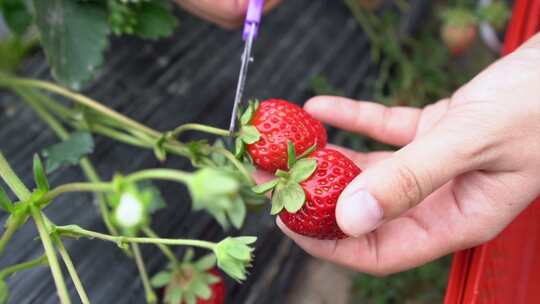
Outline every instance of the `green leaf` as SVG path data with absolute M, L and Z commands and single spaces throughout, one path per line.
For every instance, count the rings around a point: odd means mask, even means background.
M 155 1 L 153 2 L 144 2 L 137 6 L 136 5 L 135 13 L 137 21 L 134 27 L 134 33 L 143 38 L 154 39 L 166 37 L 172 35 L 178 24 L 177 20 L 170 10 L 161 3 Z
M 186 252 L 183 258 L 183 262 L 189 262 L 193 259 L 194 255 L 194 250 L 192 248 L 188 248 L 186 251 Z
M 227 210 L 227 214 L 229 219 L 232 224 L 236 229 L 240 229 L 242 226 L 246 217 L 247 211 L 246 206 L 244 202 L 240 196 L 237 196 L 236 199 L 231 200 L 230 203 L 231 204 Z
M 209 204 L 214 204 L 214 200 L 230 195 L 235 194 L 239 189 L 239 183 L 234 177 L 222 171 L 211 168 L 203 168 L 194 173 L 194 174 L 188 185 L 190 191 L 194 202 L 194 207 L 201 208 Z
M 34 178 L 36 185 L 38 189 L 45 192 L 49 190 L 50 189 L 48 181 L 44 171 L 43 165 L 39 156 L 40 155 L 34 154 L 33 164 Z
M 305 202 L 306 196 L 304 191 L 302 187 L 297 183 L 288 183 L 282 190 L 282 195 L 284 202 L 284 206 L 287 211 L 291 213 L 294 213 L 301 209 Z
M 221 278 L 215 275 L 208 273 L 204 275 L 207 277 L 205 279 L 208 284 L 212 285 L 217 283 L 221 281 Z
M 252 191 L 258 194 L 263 194 L 271 190 L 278 184 L 279 180 L 280 179 L 274 179 L 274 180 L 252 187 Z
M 54 77 L 60 82 L 76 90 L 80 89 L 83 83 L 91 79 L 95 71 L 103 63 L 103 54 L 108 44 L 107 38 L 109 30 L 107 20 L 106 8 L 102 5 L 93 1 L 53 0 L 33 0 L 34 10 L 36 14 L 36 23 L 40 36 L 41 42 Z
M 296 158 L 298 159 L 302 159 L 308 156 L 314 151 L 315 151 L 317 147 L 317 143 L 315 143 L 306 150 Z
M 240 124 L 243 126 L 248 125 L 251 121 L 255 112 L 257 109 L 258 105 L 256 105 L 256 103 L 252 101 L 250 101 L 248 106 L 247 108 L 241 116 L 240 119 Z
M 138 186 L 142 193 L 144 197 L 148 202 L 147 210 L 151 214 L 166 207 L 167 206 L 165 200 L 162 195 L 158 187 L 154 185 L 151 181 L 143 181 L 138 183 Z
M 278 183 L 273 193 L 271 202 L 272 204 L 271 211 L 271 215 L 275 215 L 281 212 L 283 209 L 285 205 L 285 200 L 283 190 L 284 186 L 282 183 Z
M 235 141 L 235 155 L 238 159 L 239 158 L 243 156 L 245 152 L 246 146 L 241 137 L 237 137 Z
M 206 300 L 210 298 L 212 294 L 211 290 L 208 284 L 202 280 L 194 280 L 191 289 L 195 295 L 199 298 Z
M 294 143 L 292 141 L 288 141 L 287 146 L 287 151 L 288 157 L 287 161 L 288 169 L 291 169 L 296 161 L 296 155 Z
M 186 304 L 196 304 L 197 301 L 195 295 L 190 293 L 186 293 L 184 296 L 184 300 Z M 180 304 L 182 304 L 181 302 Z
M 0 304 L 6 304 L 8 303 L 9 295 L 9 288 L 6 282 L 2 279 L 0 279 Z
M 0 9 L 3 14 L 5 22 L 12 32 L 20 36 L 22 36 L 27 30 L 32 22 L 32 16 L 23 0 L 5 0 L 0 2 Z
M 172 275 L 170 272 L 165 271 L 161 271 L 152 277 L 150 282 L 153 287 L 155 288 L 159 288 L 167 285 L 171 281 Z
M 299 183 L 306 180 L 314 173 L 317 168 L 317 161 L 314 159 L 309 158 L 305 159 L 301 159 L 295 163 L 290 171 L 289 170 L 290 176 L 290 181 L 292 182 Z
M 167 292 L 165 296 L 165 303 L 176 304 L 183 304 L 181 302 L 183 295 L 182 290 L 179 286 L 175 286 L 166 290 L 168 291 Z
M 3 188 L 0 185 L 0 208 L 7 212 L 11 213 L 13 210 L 13 205 L 9 197 Z
M 252 126 L 243 126 L 240 131 L 240 137 L 244 143 L 248 144 L 252 144 L 256 142 L 260 139 L 260 134 L 256 127 Z
M 216 262 L 216 258 L 215 255 L 211 254 L 209 254 L 201 258 L 194 264 L 196 268 L 200 271 L 206 271 L 210 269 L 215 266 Z
M 46 165 L 47 173 L 51 173 L 62 165 L 76 165 L 82 157 L 93 152 L 94 147 L 94 143 L 90 133 L 81 131 L 72 134 L 69 138 L 64 141 L 44 149 L 43 154 L 47 159 Z

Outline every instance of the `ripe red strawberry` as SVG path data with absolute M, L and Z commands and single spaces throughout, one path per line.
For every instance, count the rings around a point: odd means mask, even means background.
M 305 111 L 297 105 L 284 100 L 276 99 L 270 99 L 259 103 L 250 103 L 250 105 L 241 118 L 241 127 L 237 141 L 237 153 L 242 154 L 246 148 L 254 163 L 258 168 L 272 173 L 279 169 L 283 170 L 287 170 L 287 145 L 288 141 L 292 141 L 298 153 L 303 154 L 307 149 L 316 144 L 317 148 L 323 148 L 327 142 L 327 136 L 326 131 L 322 123 L 312 117 Z
M 272 199 L 272 214 L 278 214 L 285 225 L 294 232 L 307 236 L 320 239 L 339 239 L 347 237 L 337 225 L 335 214 L 336 203 L 340 195 L 345 188 L 361 171 L 353 162 L 341 153 L 332 149 L 325 148 L 315 151 L 306 158 L 295 161 L 288 173 L 278 169 L 277 179 L 266 184 L 260 185 L 254 188 L 255 192 L 262 193 L 274 188 Z
M 472 46 L 476 39 L 477 35 L 477 21 L 475 16 L 467 10 L 461 9 L 449 9 L 444 16 L 444 23 L 441 32 L 442 39 L 452 55 L 458 56 L 462 54 Z

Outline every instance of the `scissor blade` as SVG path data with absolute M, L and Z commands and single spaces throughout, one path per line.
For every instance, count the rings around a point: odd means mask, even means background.
M 248 39 L 246 39 L 245 46 L 241 61 L 241 67 L 236 91 L 229 129 L 229 133 L 232 135 L 235 129 L 237 117 L 238 108 L 242 101 L 246 80 L 247 75 L 250 61 L 252 60 L 251 56 L 251 52 L 256 32 L 256 25 L 251 25 Z

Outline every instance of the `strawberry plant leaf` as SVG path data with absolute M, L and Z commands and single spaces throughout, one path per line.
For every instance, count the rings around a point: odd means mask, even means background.
M 272 196 L 272 200 L 271 215 L 275 215 L 281 212 L 283 209 L 285 205 L 285 200 L 283 190 L 284 186 L 282 183 L 278 183 L 276 186 Z
M 295 163 L 290 171 L 290 179 L 292 182 L 299 183 L 306 180 L 314 173 L 317 168 L 317 162 L 315 159 L 311 159 L 301 159 Z
M 305 201 L 306 197 L 305 193 L 302 187 L 297 183 L 292 182 L 285 185 L 283 189 L 281 190 L 284 202 L 284 206 L 287 211 L 291 213 L 294 213 L 301 209 Z
M 227 209 L 227 214 L 229 219 L 231 223 L 236 229 L 240 229 L 242 226 L 246 217 L 247 211 L 246 206 L 244 202 L 240 196 L 237 196 L 236 199 L 231 200 L 230 202 L 231 206 Z
M 171 280 L 172 276 L 172 274 L 170 272 L 166 271 L 161 271 L 152 277 L 150 282 L 151 284 L 154 288 L 160 288 L 167 285 Z
M 302 159 L 308 156 L 313 152 L 315 151 L 317 147 L 317 143 L 315 143 L 306 150 L 300 155 L 296 158 L 298 159 Z
M 210 269 L 215 266 L 216 262 L 216 258 L 215 255 L 211 254 L 209 254 L 201 258 L 194 264 L 196 268 L 200 271 L 206 271 Z
M 192 290 L 195 295 L 199 298 L 206 300 L 210 298 L 212 293 L 210 288 L 208 284 L 205 281 L 201 280 L 193 280 Z
M 256 142 L 260 139 L 260 134 L 256 127 L 252 126 L 243 126 L 240 131 L 240 137 L 244 143 L 248 144 L 252 144 Z
M 287 151 L 288 155 L 287 166 L 288 169 L 291 169 L 296 161 L 296 154 L 295 147 L 292 141 L 288 141 L 287 144 Z
M 47 180 L 41 159 L 40 159 L 39 155 L 35 154 L 34 157 L 33 161 L 33 165 L 34 177 L 35 183 L 38 189 L 44 192 L 48 191 L 50 189 L 48 180 Z
M 167 292 L 165 296 L 165 303 L 178 304 L 182 304 L 181 301 L 183 296 L 182 289 L 179 287 L 176 286 L 168 289 L 167 288 Z
M 0 2 L 0 10 L 2 13 L 6 24 L 12 32 L 17 35 L 22 36 L 28 29 L 32 22 L 32 16 L 29 11 L 24 0 L 5 0 Z
M 184 297 L 185 303 L 188 304 L 196 304 L 196 299 L 195 295 L 190 293 L 186 293 Z
M 235 155 L 238 159 L 239 158 L 244 155 L 246 147 L 242 139 L 243 138 L 237 137 L 235 141 Z
M 47 173 L 50 173 L 64 165 L 76 165 L 82 157 L 93 152 L 94 144 L 92 137 L 89 132 L 75 132 L 68 139 L 45 149 L 42 154 L 47 158 L 46 165 Z
M 134 10 L 136 21 L 134 28 L 134 33 L 143 38 L 150 39 L 156 39 L 170 36 L 174 31 L 178 24 L 177 20 L 168 7 L 168 3 L 160 1 L 154 1 L 152 2 L 143 2 L 136 6 Z
M 50 0 L 46 1 L 38 0 L 33 0 L 33 4 L 36 15 L 35 19 L 41 42 L 54 77 L 60 82 L 76 90 L 80 89 L 83 83 L 90 80 L 96 70 L 103 63 L 103 54 L 108 44 L 107 38 L 109 30 L 106 9 L 103 5 L 94 1 Z
M 4 189 L 0 186 L 0 208 L 7 212 L 11 213 L 12 212 L 14 207 L 13 206 L 12 202 L 7 194 Z
M 274 179 L 274 180 L 252 187 L 252 191 L 258 194 L 263 194 L 271 190 L 278 184 L 279 180 L 280 179 Z
M 254 101 L 250 101 L 248 106 L 244 112 L 240 117 L 240 124 L 243 126 L 247 125 L 250 123 L 257 108 L 256 109 L 257 106 L 255 102 Z
M 147 203 L 147 211 L 151 214 L 166 207 L 166 203 L 158 187 L 154 185 L 151 181 L 143 181 L 136 184 L 140 190 L 144 199 Z

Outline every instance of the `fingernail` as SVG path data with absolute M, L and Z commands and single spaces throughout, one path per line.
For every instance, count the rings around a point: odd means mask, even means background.
M 371 194 L 364 190 L 358 190 L 339 199 L 336 210 L 336 215 L 338 224 L 342 231 L 348 235 L 353 237 L 357 237 L 370 232 L 376 228 L 383 221 L 383 210 L 378 202 Z

